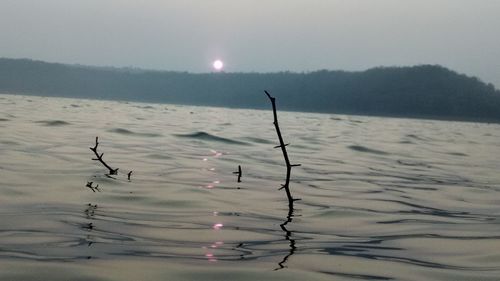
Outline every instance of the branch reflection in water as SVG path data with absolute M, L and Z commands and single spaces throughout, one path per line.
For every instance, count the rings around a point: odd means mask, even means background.
M 281 228 L 285 234 L 285 239 L 290 242 L 289 243 L 289 253 L 283 258 L 281 262 L 278 263 L 279 267 L 274 269 L 275 271 L 288 267 L 285 265 L 288 260 L 295 252 L 297 250 L 296 243 L 295 239 L 292 238 L 292 231 L 288 230 L 286 227 L 288 223 L 292 222 L 294 214 L 294 209 L 290 207 L 285 221 L 281 224 L 280 225 Z
M 82 226 L 82 230 L 83 228 L 87 233 L 85 239 L 85 243 L 87 243 L 87 247 L 91 247 L 94 243 L 94 238 L 92 234 L 93 230 L 94 230 L 95 226 L 92 221 L 88 223 L 84 223 Z M 85 218 L 88 220 L 94 220 L 95 212 L 98 208 L 97 204 L 94 204 L 88 203 L 84 211 Z M 90 255 L 86 257 L 88 258 L 86 259 L 90 259 L 93 257 Z

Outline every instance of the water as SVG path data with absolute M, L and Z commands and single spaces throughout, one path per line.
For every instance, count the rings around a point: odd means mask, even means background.
M 293 170 L 291 187 L 294 196 L 303 200 L 296 202 L 293 220 L 282 227 L 287 220 L 288 208 L 284 191 L 277 190 L 285 177 L 285 169 L 274 130 L 271 110 L 265 111 L 18 96 L 0 95 L 0 280 L 365 280 L 500 280 L 500 125 L 285 112 L 279 112 L 280 123 L 292 162 L 303 164 Z M 105 177 L 106 168 L 91 158 L 96 135 L 105 161 L 120 173 L 113 178 Z M 243 169 L 242 183 L 238 183 L 233 173 L 240 164 Z M 100 193 L 86 187 L 87 181 L 99 186 Z M 133 169 L 130 182 L 125 175 Z M 263 94 L 263 103 L 269 102 Z

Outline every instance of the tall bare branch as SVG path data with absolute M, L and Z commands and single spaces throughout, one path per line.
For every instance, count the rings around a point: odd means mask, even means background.
M 289 186 L 291 171 L 292 167 L 299 166 L 301 164 L 291 164 L 288 155 L 286 148 L 289 144 L 285 144 L 280 129 L 278 121 L 275 99 L 275 97 L 272 97 L 266 90 L 265 92 L 267 96 L 271 102 L 273 111 L 274 120 L 273 124 L 274 124 L 279 141 L 279 145 L 274 148 L 281 148 L 286 165 L 286 180 L 280 189 L 284 189 L 286 193 L 289 205 L 289 210 L 293 210 L 293 202 L 301 199 L 293 199 Z

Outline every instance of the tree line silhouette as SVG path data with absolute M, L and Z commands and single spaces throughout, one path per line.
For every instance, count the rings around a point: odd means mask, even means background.
M 24 59 L 0 59 L 0 92 L 5 93 L 84 98 L 107 99 L 245 108 L 263 108 L 260 95 L 254 94 L 265 89 L 282 94 L 281 109 L 286 110 L 368 115 L 414 117 L 445 119 L 500 121 L 500 91 L 476 78 L 460 74 L 438 65 L 424 65 L 409 67 L 379 67 L 360 72 L 333 71 L 323 70 L 305 73 L 280 72 L 276 73 L 208 73 L 199 74 L 183 72 L 153 71 L 128 68 L 95 67 L 49 63 Z

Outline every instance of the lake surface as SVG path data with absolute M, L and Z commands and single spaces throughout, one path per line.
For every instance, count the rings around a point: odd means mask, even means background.
M 500 280 L 500 125 L 487 124 L 286 112 L 277 112 L 292 163 L 303 164 L 293 169 L 291 187 L 293 195 L 303 200 L 295 202 L 294 215 L 287 224 L 288 205 L 284 191 L 278 189 L 284 181 L 286 171 L 280 149 L 273 148 L 277 143 L 270 104 L 267 111 L 5 95 L 0 95 L 0 280 L 362 280 Z M 92 161 L 96 135 L 105 162 L 120 172 L 112 178 L 106 176 L 107 169 L 97 161 Z M 238 183 L 235 174 L 239 164 L 243 170 L 242 182 Z M 88 182 L 99 186 L 96 192 L 85 186 Z M 130 182 L 126 174 L 133 170 Z M 269 102 L 263 93 L 262 103 Z

